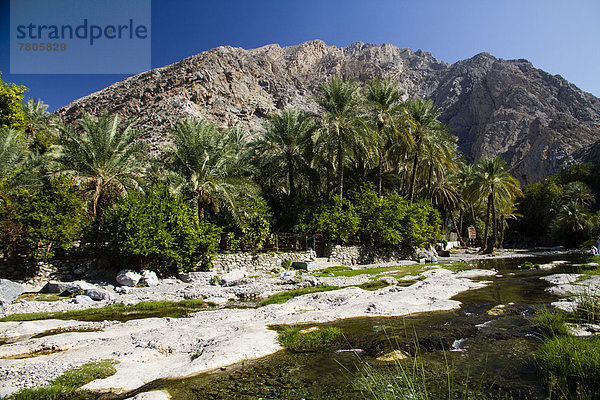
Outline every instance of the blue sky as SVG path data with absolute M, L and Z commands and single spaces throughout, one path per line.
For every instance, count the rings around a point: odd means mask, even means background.
M 152 67 L 160 67 L 219 45 L 253 48 L 272 43 L 288 46 L 314 39 L 323 39 L 328 45 L 345 46 L 354 42 L 387 43 L 431 52 L 437 58 L 452 63 L 484 51 L 505 59 L 527 58 L 537 67 L 562 76 L 584 90 L 600 96 L 600 22 L 600 0 L 476 0 L 450 1 L 446 0 L 296 1 L 259 1 L 152 0 Z M 40 98 L 54 110 L 74 100 L 125 78 L 128 75 L 43 75 L 9 74 L 9 0 L 0 0 L 0 66 L 3 81 L 26 85 L 30 90 L 28 97 Z

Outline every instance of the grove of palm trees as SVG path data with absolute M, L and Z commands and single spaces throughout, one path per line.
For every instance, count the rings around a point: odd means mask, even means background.
M 0 250 L 4 259 L 17 260 L 109 250 L 115 257 L 168 273 L 195 268 L 195 261 L 202 259 L 205 269 L 216 252 L 272 250 L 272 238 L 277 232 L 301 235 L 323 234 L 328 242 L 414 249 L 434 244 L 453 233 L 466 246 L 468 226 L 477 230 L 476 246 L 486 254 L 502 247 L 507 238 L 534 236 L 543 242 L 578 246 L 599 233 L 598 215 L 592 215 L 599 187 L 588 187 L 599 167 L 575 166 L 558 177 L 522 189 L 503 160 L 489 156 L 468 164 L 457 151 L 456 140 L 439 120 L 440 112 L 429 99 L 406 99 L 394 80 L 378 78 L 363 84 L 336 78 L 320 86 L 315 99 L 319 113 L 287 108 L 269 116 L 260 132 L 244 132 L 235 127 L 222 128 L 206 120 L 188 119 L 178 121 L 169 130 L 168 145 L 157 154 L 151 153 L 135 120 L 125 121 L 116 114 L 86 115 L 70 126 L 47 113 L 41 101 L 23 103 L 24 87 L 2 84 L 2 96 L 13 101 L 2 112 L 0 146 Z M 170 213 L 152 211 L 156 201 L 171 204 Z M 535 201 L 542 197 L 547 204 L 541 210 Z M 560 234 L 566 230 L 571 233 L 564 238 Z

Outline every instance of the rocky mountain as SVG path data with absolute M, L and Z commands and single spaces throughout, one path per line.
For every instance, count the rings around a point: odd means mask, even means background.
M 249 50 L 229 47 L 220 47 L 192 56 L 174 64 L 135 75 L 76 101 L 56 111 L 68 121 L 77 120 L 81 108 L 95 114 L 107 109 L 127 117 L 137 117 L 149 133 L 149 140 L 158 146 L 167 139 L 166 128 L 179 118 L 186 116 L 207 118 L 223 126 L 240 125 L 252 134 L 257 132 L 268 114 L 286 107 L 299 107 L 316 111 L 313 97 L 319 85 L 334 76 L 365 81 L 378 75 L 394 77 L 409 97 L 416 96 L 430 98 L 443 110 L 442 121 L 448 125 L 466 159 L 473 160 L 485 155 L 501 155 L 513 168 L 513 173 L 524 182 L 532 182 L 556 171 L 576 157 L 585 158 L 588 147 L 600 139 L 600 99 L 582 91 L 561 77 L 535 68 L 526 60 L 503 60 L 484 53 L 451 65 L 434 58 L 430 53 L 399 48 L 389 44 L 378 45 L 358 43 L 340 49 L 317 40 L 290 47 L 271 45 Z

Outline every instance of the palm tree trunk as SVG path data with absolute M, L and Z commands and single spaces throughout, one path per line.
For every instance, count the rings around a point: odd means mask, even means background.
M 451 221 L 452 221 L 454 228 L 457 233 L 457 236 L 462 246 L 464 246 L 466 245 L 464 240 L 457 225 L 456 220 L 453 213 L 451 211 L 450 213 Z
M 493 227 L 492 234 L 492 238 L 491 242 L 489 246 L 489 252 L 492 253 L 496 245 L 498 234 L 498 227 L 497 220 L 494 197 L 494 189 L 492 188 L 491 196 L 492 200 L 491 208 L 492 210 Z
M 338 172 L 338 182 L 339 194 L 341 200 L 343 197 L 343 160 L 342 147 L 341 140 L 338 144 L 337 164 Z
M 430 164 L 428 174 L 427 194 L 427 196 L 430 200 L 431 198 L 431 191 L 432 173 L 432 164 Z
M 490 193 L 487 200 L 487 208 L 486 213 L 485 226 L 483 242 L 483 247 L 484 251 L 487 250 L 488 246 L 488 234 L 490 211 L 492 201 L 491 200 L 492 194 Z
M 414 200 L 414 193 L 416 182 L 416 175 L 418 162 L 419 154 L 419 149 L 417 148 L 414 159 L 413 164 L 409 189 L 409 194 L 410 204 L 412 204 Z
M 501 250 L 503 247 L 504 238 L 505 230 L 505 225 L 506 223 L 504 214 L 503 213 L 500 217 L 501 230 L 500 231 L 500 239 L 498 245 L 500 246 L 498 246 Z
M 382 197 L 382 182 L 383 166 L 381 156 L 380 158 L 378 168 L 378 194 L 381 199 Z
M 292 161 L 288 162 L 288 175 L 289 189 L 290 197 L 295 198 L 296 196 L 296 192 L 294 176 L 294 167 Z
M 477 226 L 477 223 L 474 211 L 474 207 L 472 206 L 470 207 L 471 215 L 472 219 L 474 228 L 475 228 L 476 236 L 481 242 L 482 240 L 482 236 L 481 236 Z

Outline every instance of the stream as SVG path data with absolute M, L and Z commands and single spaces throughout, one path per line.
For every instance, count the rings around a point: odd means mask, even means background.
M 339 327 L 344 334 L 343 340 L 334 348 L 325 352 L 295 353 L 284 350 L 263 358 L 239 363 L 220 370 L 180 379 L 164 379 L 149 383 L 128 396 L 153 389 L 166 389 L 176 399 L 358 399 L 369 398 L 364 382 L 368 381 L 365 366 L 390 376 L 392 380 L 402 378 L 393 363 L 377 361 L 375 357 L 398 349 L 416 358 L 419 369 L 418 380 L 427 382 L 428 397 L 418 396 L 418 398 L 449 398 L 448 387 L 461 394 L 455 398 L 464 399 L 464 391 L 471 392 L 470 398 L 509 399 L 546 399 L 545 387 L 535 371 L 534 353 L 542 341 L 530 321 L 536 310 L 558 299 L 545 291 L 549 283 L 538 278 L 549 274 L 576 272 L 578 264 L 584 263 L 587 256 L 580 253 L 563 253 L 525 258 L 490 259 L 475 261 L 477 268 L 498 270 L 498 276 L 481 278 L 493 282 L 486 287 L 463 292 L 454 298 L 462 303 L 462 308 L 450 311 L 421 313 L 400 317 L 346 319 L 319 325 Z M 518 269 L 525 260 L 537 265 L 559 260 L 567 261 L 551 269 Z M 414 398 L 410 395 L 399 395 L 385 398 Z M 483 393 L 485 397 L 474 396 L 472 392 Z

